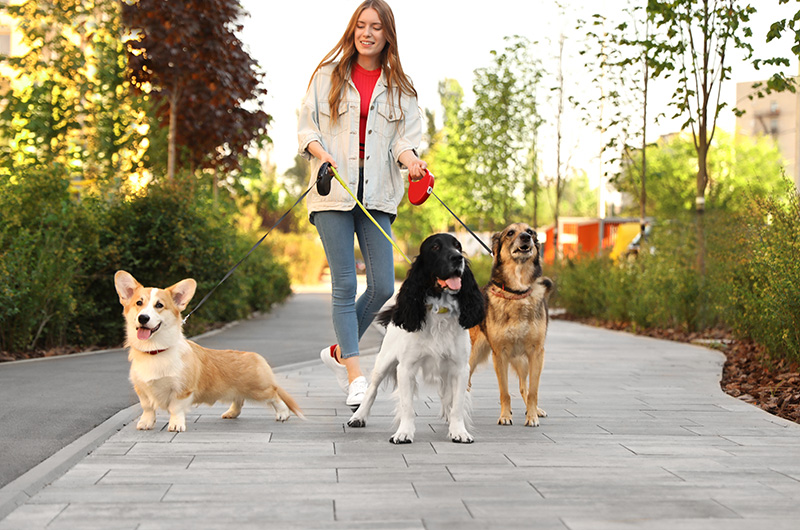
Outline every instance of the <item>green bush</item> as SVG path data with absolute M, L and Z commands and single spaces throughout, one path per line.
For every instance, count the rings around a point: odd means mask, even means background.
M 59 345 L 65 341 L 69 330 L 69 322 L 74 319 L 78 305 L 73 286 L 76 282 L 85 249 L 84 242 L 92 242 L 92 229 L 83 211 L 75 208 L 69 196 L 67 180 L 59 177 L 60 168 L 55 167 L 44 171 L 31 171 L 25 178 L 4 179 L 0 187 L 0 209 L 3 213 L 0 222 L 0 349 L 8 351 L 28 350 Z
M 292 283 L 301 284 L 315 284 L 319 282 L 327 262 L 324 250 L 316 232 L 298 233 L 288 233 L 273 231 L 268 238 L 269 244 L 282 263 L 288 270 Z
M 113 282 L 114 271 L 126 269 L 145 285 L 166 287 L 184 278 L 193 277 L 199 282 L 197 292 L 189 310 L 222 279 L 226 272 L 246 254 L 256 240 L 255 235 L 243 236 L 210 202 L 174 185 L 152 186 L 144 193 L 131 197 L 116 197 L 102 200 L 84 196 L 79 202 L 70 197 L 67 180 L 58 167 L 44 172 L 28 171 L 24 177 L 0 182 L 0 208 L 4 212 L 0 226 L 0 349 L 15 352 L 59 346 L 116 346 L 124 340 L 121 310 Z M 285 267 L 277 263 L 267 246 L 263 245 L 254 251 L 187 323 L 186 332 L 191 335 L 204 329 L 209 323 L 229 321 L 247 316 L 253 311 L 266 310 L 290 294 L 289 276 Z
M 758 200 L 753 216 L 740 229 L 736 251 L 728 253 L 729 279 L 723 285 L 722 294 L 727 297 L 723 309 L 726 321 L 737 334 L 751 338 L 763 346 L 772 358 L 785 358 L 796 362 L 800 361 L 800 250 L 800 200 L 792 183 L 787 183 L 787 189 L 783 196 Z

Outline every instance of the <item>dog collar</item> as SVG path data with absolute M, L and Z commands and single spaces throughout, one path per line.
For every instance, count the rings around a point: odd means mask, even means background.
M 158 350 L 144 351 L 142 352 L 145 353 L 146 353 L 150 355 L 156 355 L 165 351 L 167 350 L 165 349 L 156 349 Z
M 523 291 L 519 291 L 507 288 L 503 285 L 497 283 L 493 281 L 489 291 L 496 296 L 503 298 L 512 300 L 516 300 L 525 298 L 529 296 L 531 292 L 531 287 Z
M 450 311 L 447 307 L 441 306 L 440 306 L 436 312 L 438 314 L 445 314 L 449 312 Z M 432 310 L 433 306 L 432 304 L 427 304 L 426 307 L 428 310 Z

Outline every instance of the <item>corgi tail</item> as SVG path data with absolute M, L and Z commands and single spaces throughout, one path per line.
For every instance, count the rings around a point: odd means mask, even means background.
M 276 385 L 276 391 L 278 396 L 297 417 L 301 419 L 306 419 L 302 411 L 302 410 L 294 399 L 294 398 L 280 386 Z

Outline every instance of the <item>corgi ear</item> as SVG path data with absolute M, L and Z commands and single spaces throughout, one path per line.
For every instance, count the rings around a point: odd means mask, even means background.
M 197 282 L 191 278 L 183 280 L 168 288 L 167 290 L 171 295 L 174 302 L 180 311 L 184 310 L 195 293 Z
M 137 289 L 142 287 L 131 274 L 123 270 L 120 270 L 115 273 L 114 279 L 116 290 L 119 296 L 120 302 L 123 306 L 127 304 Z

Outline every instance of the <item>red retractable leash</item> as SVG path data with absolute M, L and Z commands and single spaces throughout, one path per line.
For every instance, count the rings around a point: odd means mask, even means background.
M 425 176 L 414 181 L 409 174 L 408 199 L 414 205 L 420 205 L 424 203 L 430 195 L 433 195 L 464 228 L 477 240 L 490 255 L 493 255 L 492 250 L 454 213 L 438 196 L 433 190 L 435 180 L 433 174 L 425 168 Z
M 434 175 L 425 169 L 425 175 L 415 181 L 409 174 L 409 180 L 408 197 L 410 202 L 414 205 L 420 205 L 426 201 L 429 196 L 433 193 L 434 181 Z

